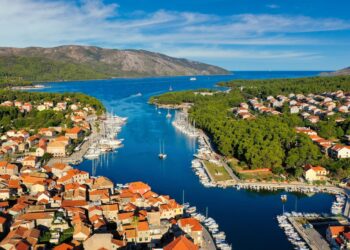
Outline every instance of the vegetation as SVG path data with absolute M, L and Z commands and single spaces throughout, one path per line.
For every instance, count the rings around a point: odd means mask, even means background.
M 19 86 L 32 86 L 32 82 L 24 80 L 22 77 L 10 76 L 12 75 L 5 74 L 0 72 L 0 88 L 9 88 Z
M 340 89 L 344 91 L 350 91 L 350 76 L 336 76 L 332 77 L 313 77 L 301 78 L 279 79 L 253 80 L 236 80 L 227 82 L 223 82 L 218 85 L 222 86 L 242 89 L 243 93 L 248 96 L 253 96 L 257 97 L 262 98 L 266 97 L 270 95 L 274 95 L 296 93 L 302 93 L 306 94 L 311 93 L 321 93 L 327 91 L 335 91 Z
M 66 62 L 53 60 L 41 57 L 26 57 L 12 56 L 10 57 L 0 57 L 0 74 L 13 76 L 14 77 L 20 77 L 26 80 L 31 81 L 52 81 L 69 80 L 92 79 L 96 79 L 107 78 L 111 76 L 111 75 L 98 71 L 91 66 L 87 65 L 70 62 Z
M 59 112 L 52 110 L 47 110 L 39 111 L 34 109 L 30 112 L 20 112 L 17 107 L 0 106 L 0 133 L 14 128 L 19 129 L 23 128 L 36 129 L 43 127 L 56 126 L 64 124 L 71 128 L 71 121 L 66 115 L 68 111 L 63 112 Z M 80 103 L 84 105 L 89 105 L 92 107 L 100 114 L 105 111 L 103 104 L 95 98 L 79 93 L 66 93 L 62 94 L 44 93 L 23 92 L 19 91 L 0 90 L 0 103 L 7 101 L 13 101 L 15 100 L 25 102 L 29 102 L 33 104 L 37 103 L 41 103 L 45 101 L 52 101 L 55 103 L 63 101 L 67 101 L 68 105 L 74 103 Z
M 195 120 L 197 126 L 205 131 L 211 138 L 218 152 L 227 157 L 236 157 L 247 169 L 270 168 L 275 175 L 286 174 L 299 178 L 302 174 L 302 167 L 307 163 L 324 165 L 338 178 L 350 174 L 350 160 L 341 160 L 335 161 L 325 158 L 318 147 L 306 135 L 298 134 L 294 131 L 295 126 L 311 125 L 306 123 L 298 116 L 287 112 L 280 116 L 260 115 L 255 120 L 243 120 L 235 118 L 231 111 L 232 107 L 249 98 L 257 96 L 262 98 L 272 95 L 295 93 L 316 93 L 339 90 L 350 91 L 350 77 L 339 76 L 323 78 L 316 77 L 297 79 L 251 80 L 240 80 L 219 84 L 232 88 L 229 93 L 218 92 L 211 96 L 196 95 L 193 91 L 172 92 L 150 98 L 150 103 L 167 104 L 179 104 L 186 101 L 194 104 L 189 111 L 190 119 Z M 350 120 L 346 119 L 343 123 L 337 123 L 333 120 L 323 121 L 313 126 L 326 138 L 336 138 L 350 132 Z

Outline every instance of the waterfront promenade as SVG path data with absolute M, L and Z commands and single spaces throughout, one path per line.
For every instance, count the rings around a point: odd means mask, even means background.
M 47 165 L 51 165 L 58 162 L 60 163 L 75 164 L 82 162 L 84 156 L 91 145 L 98 140 L 103 133 L 103 127 L 99 126 L 99 130 L 96 126 L 95 123 L 98 119 L 94 116 L 88 118 L 91 128 L 91 133 L 89 137 L 87 137 L 87 140 L 83 141 L 78 151 L 75 151 L 70 155 L 66 157 L 61 157 L 51 158 L 47 164 Z
M 217 249 L 214 242 L 212 237 L 211 235 L 206 228 L 202 225 L 203 231 L 203 247 L 202 245 L 201 249 L 206 250 L 215 250 Z

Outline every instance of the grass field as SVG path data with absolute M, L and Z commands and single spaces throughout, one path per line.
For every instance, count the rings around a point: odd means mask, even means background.
M 223 166 L 219 166 L 215 164 L 208 161 L 203 161 L 203 162 L 207 168 L 213 178 L 214 178 L 216 182 L 220 181 L 224 181 L 231 180 L 231 178 L 227 171 L 226 170 Z

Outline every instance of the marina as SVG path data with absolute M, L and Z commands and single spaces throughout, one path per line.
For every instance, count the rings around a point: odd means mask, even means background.
M 225 250 L 231 250 L 232 246 L 227 243 L 226 240 L 226 236 L 225 232 L 219 230 L 219 225 L 215 220 L 207 215 L 208 214 L 204 215 L 198 212 L 195 206 L 190 207 L 189 203 L 185 203 L 187 204 L 184 204 L 185 212 L 197 219 L 198 219 L 208 232 L 214 240 L 215 241 L 214 243 L 218 249 Z
M 116 183 L 126 183 L 140 179 L 149 184 L 157 191 L 168 194 L 181 201 L 182 190 L 186 190 L 186 200 L 190 201 L 191 205 L 196 207 L 196 213 L 204 214 L 207 206 L 211 216 L 219 226 L 219 231 L 225 232 L 226 243 L 232 245 L 232 249 L 243 250 L 268 249 L 274 250 L 287 249 L 294 249 L 294 247 L 287 239 L 274 218 L 282 211 L 281 206 L 280 193 L 275 191 L 283 191 L 285 187 L 283 183 L 268 184 L 242 183 L 231 184 L 232 188 L 207 188 L 202 185 L 190 166 L 199 146 L 198 141 L 181 133 L 178 129 L 174 129 L 171 120 L 175 118 L 175 110 L 169 110 L 173 117 L 166 120 L 167 109 L 160 116 L 153 106 L 147 104 L 148 97 L 167 91 L 170 83 L 175 90 L 213 87 L 215 83 L 230 79 L 226 76 L 204 77 L 199 76 L 196 81 L 188 81 L 188 77 L 131 79 L 117 79 L 102 81 L 50 83 L 51 88 L 42 91 L 66 92 L 72 89 L 84 93 L 91 94 L 103 101 L 108 111 L 115 110 L 119 116 L 128 117 L 127 124 L 118 134 L 118 138 L 125 138 L 122 148 L 118 148 L 118 153 L 101 154 L 100 160 L 85 160 L 76 167 L 80 169 L 91 172 L 93 164 L 99 164 L 95 175 L 103 175 L 108 177 Z M 333 195 L 318 192 L 310 197 L 297 195 L 291 190 L 302 188 L 290 186 L 285 186 L 294 193 L 288 194 L 288 200 L 285 204 L 285 209 L 291 211 L 294 207 L 294 199 L 298 198 L 298 210 L 304 212 L 329 213 L 331 205 L 334 200 Z M 303 72 L 276 73 L 272 72 L 244 72 L 236 73 L 234 77 L 241 78 L 248 78 L 300 76 Z M 164 140 L 167 159 L 163 161 L 158 160 L 160 138 Z M 255 240 L 251 241 L 252 225 L 260 225 L 256 230 L 260 231 L 255 235 Z M 142 91 L 142 96 L 135 98 L 129 96 Z M 81 148 L 87 146 L 86 141 Z M 105 92 L 106 88 L 112 91 Z M 318 73 L 311 72 L 310 75 Z M 102 157 L 107 159 L 102 161 Z
M 91 160 L 96 159 L 103 153 L 110 152 L 114 151 L 122 146 L 123 139 L 118 139 L 116 138 L 118 134 L 121 130 L 123 125 L 125 125 L 127 118 L 116 116 L 111 114 L 107 114 L 105 118 L 98 124 L 100 124 L 98 136 L 97 136 L 92 139 L 92 143 L 85 154 L 83 158 Z

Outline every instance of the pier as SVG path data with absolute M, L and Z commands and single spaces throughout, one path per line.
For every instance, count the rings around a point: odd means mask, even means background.
M 310 228 L 306 229 L 299 223 L 295 220 L 298 218 L 288 217 L 288 219 L 293 226 L 299 234 L 304 240 L 312 250 L 329 250 L 331 249 L 328 243 L 314 228 Z

